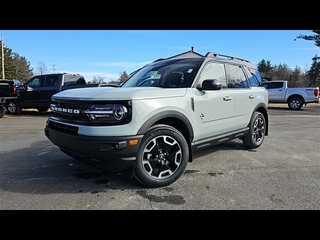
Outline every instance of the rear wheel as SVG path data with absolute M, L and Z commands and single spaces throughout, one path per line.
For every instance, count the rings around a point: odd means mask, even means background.
M 297 110 L 301 109 L 301 108 L 303 104 L 303 102 L 300 98 L 296 97 L 292 97 L 294 98 L 290 98 L 288 101 L 288 105 L 289 109 L 293 110 Z
M 21 113 L 21 109 L 17 102 L 15 101 L 10 103 L 6 106 L 6 108 L 8 113 L 12 114 L 17 115 Z
M 177 180 L 183 173 L 187 165 L 189 157 L 189 153 L 188 144 L 183 135 L 176 129 L 167 125 L 155 125 L 154 127 L 150 128 L 143 138 L 139 148 L 134 173 L 134 175 L 137 180 L 146 186 L 151 187 L 163 187 L 171 184 Z
M 252 149 L 260 147 L 264 139 L 266 130 L 266 122 L 265 118 L 263 114 L 259 112 L 255 112 L 251 121 L 249 125 L 249 131 L 248 135 L 244 138 L 242 139 L 243 143 L 247 148 Z

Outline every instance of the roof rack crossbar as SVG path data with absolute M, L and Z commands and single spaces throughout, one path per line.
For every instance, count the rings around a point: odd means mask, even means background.
M 251 62 L 250 61 L 242 58 L 240 58 L 233 56 L 223 54 L 212 52 L 208 52 L 206 55 L 206 57 L 215 57 L 217 58 L 222 57 L 226 58 L 230 60 L 238 60 L 247 62 Z

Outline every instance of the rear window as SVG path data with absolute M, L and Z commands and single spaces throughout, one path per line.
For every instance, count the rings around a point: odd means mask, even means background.
M 86 83 L 85 79 L 82 75 L 76 74 L 68 74 L 64 75 L 64 84 L 65 86 L 72 85 L 85 85 Z
M 263 84 L 266 89 L 273 89 L 282 88 L 283 86 L 283 82 L 266 82 Z

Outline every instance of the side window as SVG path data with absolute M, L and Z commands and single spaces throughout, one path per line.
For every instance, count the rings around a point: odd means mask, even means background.
M 227 67 L 227 80 L 228 88 L 248 88 L 249 86 L 246 77 L 242 68 L 238 65 L 234 65 L 228 64 Z
M 206 79 L 216 79 L 219 81 L 220 81 L 222 88 L 226 88 L 227 84 L 227 81 L 225 73 L 225 68 L 224 64 L 220 63 L 212 62 L 208 62 L 202 71 L 200 75 L 199 83 L 201 83 Z
M 57 86 L 58 82 L 58 76 L 47 76 L 45 80 L 45 85 L 43 86 L 47 87 L 50 87 Z
M 35 77 L 26 83 L 26 86 L 29 87 L 33 88 L 42 87 L 44 86 L 44 76 L 38 76 L 36 77 Z

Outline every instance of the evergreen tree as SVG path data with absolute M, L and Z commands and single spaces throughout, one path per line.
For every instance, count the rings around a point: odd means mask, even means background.
M 301 34 L 297 36 L 295 40 L 298 39 L 302 39 L 310 41 L 314 41 L 315 45 L 318 47 L 320 47 L 320 30 L 313 30 L 311 31 L 315 34 L 311 35 L 303 35 Z
M 273 67 L 271 66 L 271 62 L 268 60 L 262 59 L 257 65 L 257 67 L 259 71 L 263 77 L 270 77 L 271 71 L 272 73 Z
M 312 65 L 307 73 L 307 75 L 309 79 L 309 86 L 319 86 L 320 76 L 320 67 L 319 58 L 316 54 L 315 57 L 312 58 Z M 318 47 L 320 47 L 320 30 L 313 30 L 311 31 L 315 34 L 311 35 L 305 35 L 299 34 L 301 35 L 297 36 L 295 40 L 298 39 L 303 39 L 309 41 L 314 41 L 314 44 Z
M 297 65 L 294 70 L 293 70 L 291 75 L 289 79 L 289 80 L 291 87 L 298 87 L 300 86 L 301 78 L 301 67 L 300 69 Z
M 25 57 L 21 57 L 18 53 L 11 52 L 13 50 L 7 47 L 3 47 L 3 51 L 4 59 L 3 58 L 4 64 L 4 75 L 6 79 L 17 79 L 21 81 L 23 83 L 33 76 L 33 72 L 32 74 L 33 69 L 30 68 L 30 63 L 28 62 L 27 61 Z M 0 69 L 1 71 L 1 75 L 3 70 L 2 67 L 2 63 Z M 0 53 L 2 57 L 2 48 L 0 48 Z M 0 42 L 2 45 L 1 41 Z M 2 74 L 1 77 L 2 79 Z
M 125 82 L 129 77 L 129 75 L 125 72 L 127 71 L 124 71 L 121 73 L 120 74 L 119 82 L 120 84 Z
M 30 62 L 27 61 L 25 57 L 21 57 L 19 54 L 15 53 L 13 53 L 13 63 L 15 70 L 15 74 L 13 78 L 11 79 L 17 79 L 21 81 L 21 83 L 23 83 L 25 82 L 33 76 L 32 68 L 30 68 Z
M 311 67 L 307 73 L 307 75 L 309 79 L 309 85 L 307 86 L 319 86 L 320 84 L 318 84 L 315 83 L 320 81 L 320 57 L 319 57 L 316 55 L 313 59 L 312 57 L 313 62 Z

